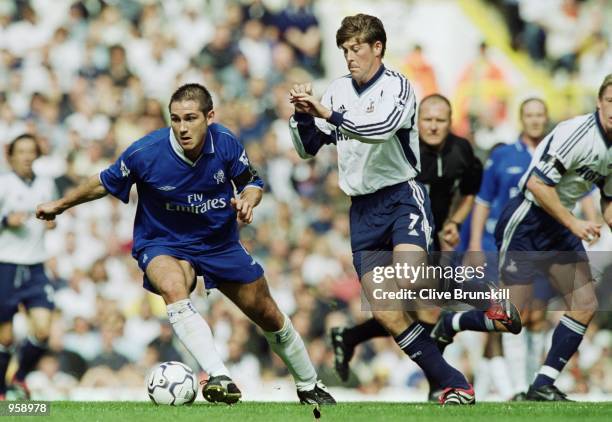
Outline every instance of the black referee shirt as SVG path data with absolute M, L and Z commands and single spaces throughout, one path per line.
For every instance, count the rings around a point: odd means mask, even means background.
M 442 229 L 444 221 L 448 218 L 450 209 L 457 189 L 461 195 L 476 195 L 479 191 L 483 170 L 482 164 L 474 154 L 471 144 L 464 138 L 449 134 L 446 139 L 441 150 L 437 151 L 420 140 L 420 151 L 421 171 L 416 180 L 426 185 L 429 192 L 436 233 Z M 437 234 L 434 238 L 436 246 L 438 246 Z

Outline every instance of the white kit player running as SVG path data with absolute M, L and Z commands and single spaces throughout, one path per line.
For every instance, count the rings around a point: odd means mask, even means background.
M 374 287 L 371 278 L 374 267 L 388 264 L 387 260 L 381 260 L 376 251 L 404 252 L 394 257 L 395 262 L 416 266 L 425 264 L 432 239 L 433 227 L 429 199 L 423 185 L 414 180 L 420 170 L 418 134 L 415 126 L 416 114 L 416 101 L 413 88 L 404 76 L 385 67 L 382 62 L 386 44 L 386 34 L 381 21 L 373 16 L 360 14 L 344 18 L 336 36 L 336 44 L 343 52 L 350 74 L 335 80 L 325 92 L 321 101 L 313 97 L 310 84 L 295 85 L 290 93 L 290 100 L 295 106 L 295 113 L 289 122 L 293 143 L 301 158 L 313 158 L 323 144 L 336 144 L 338 151 L 340 188 L 351 197 L 350 224 L 353 261 L 367 298 L 371 298 Z M 473 388 L 461 373 L 447 363 L 424 327 L 403 310 L 373 310 L 373 315 L 395 339 L 397 345 L 422 368 L 428 378 L 443 389 L 440 399 L 441 404 L 474 404 Z M 401 288 L 423 288 L 424 279 Z

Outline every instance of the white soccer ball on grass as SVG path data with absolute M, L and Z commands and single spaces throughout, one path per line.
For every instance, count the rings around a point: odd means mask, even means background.
M 169 405 L 178 406 L 191 404 L 195 400 L 197 393 L 197 377 L 191 368 L 180 362 L 170 361 L 162 363 L 151 371 L 148 378 L 147 385 L 148 394 L 151 400 L 157 405 Z

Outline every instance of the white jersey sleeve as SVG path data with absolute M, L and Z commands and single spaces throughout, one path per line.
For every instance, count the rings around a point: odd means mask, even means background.
M 324 119 L 318 118 L 314 118 L 308 114 L 296 112 L 289 120 L 290 135 L 294 146 L 299 156 L 304 159 L 309 159 L 314 157 L 318 151 L 323 145 L 335 143 L 335 127 Z M 324 94 L 321 100 L 321 104 L 328 108 L 331 108 L 331 96 L 329 88 Z

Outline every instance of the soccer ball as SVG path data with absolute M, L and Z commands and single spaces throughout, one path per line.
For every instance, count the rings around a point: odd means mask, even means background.
M 161 404 L 178 406 L 193 403 L 197 394 L 197 379 L 192 369 L 183 363 L 174 361 L 161 363 L 161 364 L 152 370 L 148 378 L 147 386 L 148 394 L 151 400 L 157 405 Z

